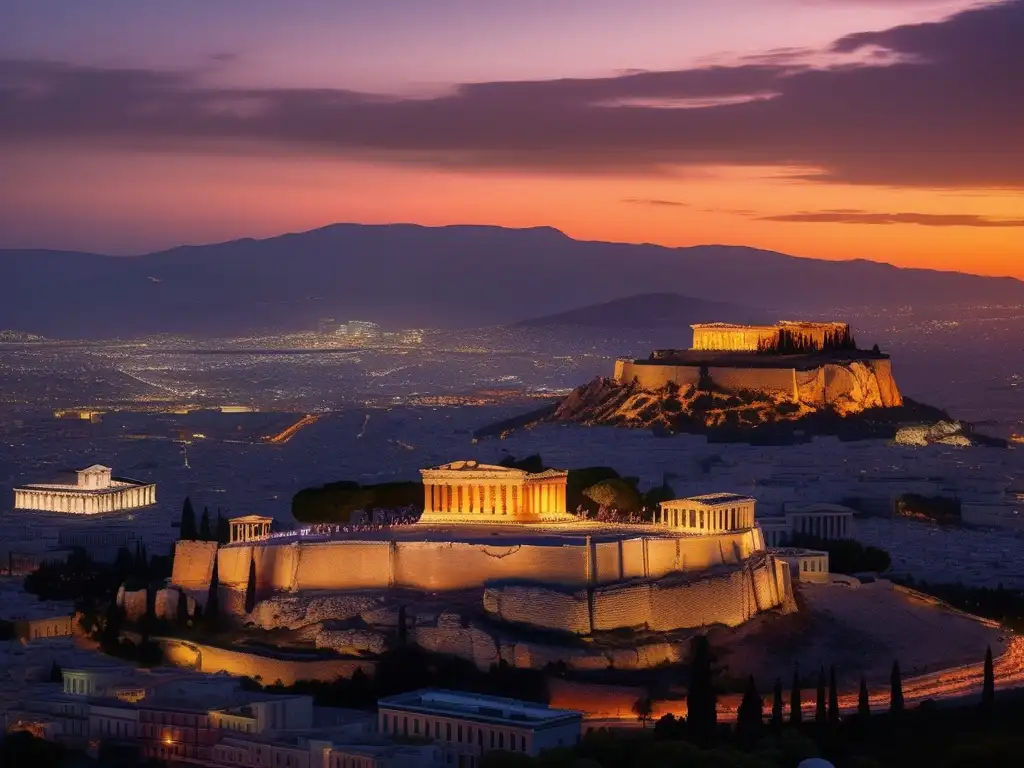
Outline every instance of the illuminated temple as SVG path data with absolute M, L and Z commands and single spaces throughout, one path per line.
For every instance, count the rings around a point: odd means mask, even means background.
M 156 503 L 156 485 L 113 476 L 111 468 L 96 464 L 86 468 L 69 472 L 56 482 L 41 484 L 28 484 L 14 489 L 14 509 L 60 512 L 74 514 L 93 514 L 134 509 Z
M 476 523 L 491 524 L 557 522 L 570 522 L 577 519 L 566 511 L 566 489 L 568 472 L 564 470 L 547 470 L 537 473 L 494 465 L 480 464 L 474 461 L 457 461 L 421 471 L 424 488 L 424 510 L 420 523 Z

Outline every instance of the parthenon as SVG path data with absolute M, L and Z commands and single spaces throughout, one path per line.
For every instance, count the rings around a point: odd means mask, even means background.
M 87 468 L 73 471 L 67 481 L 47 484 L 28 484 L 14 489 L 15 509 L 60 512 L 74 514 L 93 514 L 134 509 L 156 503 L 156 485 L 125 478 L 113 477 L 111 468 L 100 465 L 93 465 Z
M 479 464 L 474 461 L 457 461 L 434 468 L 421 470 L 424 486 L 424 513 L 420 519 L 420 523 L 491 523 L 576 521 L 575 517 L 566 511 L 566 496 L 567 470 L 547 470 L 537 473 L 495 465 Z

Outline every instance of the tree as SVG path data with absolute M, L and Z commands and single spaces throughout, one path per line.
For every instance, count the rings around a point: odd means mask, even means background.
M 861 719 L 866 720 L 870 717 L 870 705 L 868 688 L 865 676 L 862 674 L 860 682 L 860 687 L 858 701 L 858 715 Z
M 199 539 L 203 541 L 212 541 L 212 534 L 210 524 L 210 517 L 208 508 L 204 507 L 200 523 L 198 534 Z
M 783 691 L 781 679 L 777 678 L 775 684 L 773 694 L 773 701 L 771 719 L 771 726 L 773 730 L 780 731 L 782 727 L 784 718 L 784 712 Z
M 822 665 L 819 670 L 817 689 L 815 716 L 815 723 L 818 727 L 824 725 L 827 719 L 825 671 Z
M 984 663 L 982 701 L 982 709 L 990 713 L 994 706 L 995 699 L 994 678 L 994 669 L 992 652 L 990 646 L 988 646 L 986 652 Z
M 795 726 L 799 726 L 802 721 L 802 694 L 798 667 L 795 666 L 790 697 L 791 701 L 790 708 L 790 723 Z
M 214 557 L 213 567 L 206 605 L 204 611 L 204 616 L 209 622 L 214 623 L 218 621 L 220 612 L 219 607 L 219 585 L 218 558 Z
M 49 681 L 53 683 L 61 683 L 63 680 L 63 675 L 61 667 L 57 663 L 57 662 L 53 660 L 49 676 Z
M 396 643 L 397 647 L 402 648 L 407 645 L 407 613 L 405 605 L 399 605 L 397 621 L 397 638 Z
M 180 540 L 188 540 L 186 541 L 196 540 L 197 536 L 195 513 L 189 497 L 186 497 L 183 504 L 180 526 Z
M 250 564 L 245 599 L 245 609 L 246 613 L 250 613 L 255 609 L 256 603 L 256 576 L 255 557 L 250 559 Z
M 839 723 L 841 718 L 839 707 L 835 666 L 830 666 L 829 686 L 828 697 L 828 722 L 834 724 Z
M 737 731 L 741 739 L 751 743 L 759 734 L 763 723 L 763 700 L 758 691 L 753 675 L 749 675 L 747 686 L 737 713 Z
M 903 711 L 904 707 L 904 698 L 902 690 L 902 683 L 900 670 L 898 661 L 894 661 L 891 674 L 890 714 L 896 716 L 900 715 Z
M 185 592 L 179 590 L 177 593 L 176 618 L 178 625 L 183 628 L 188 626 L 189 622 L 188 609 L 188 597 Z
M 645 693 L 634 702 L 632 706 L 632 711 L 645 729 L 653 710 L 653 702 L 649 693 Z
M 687 694 L 687 730 L 692 741 L 699 746 L 706 747 L 714 742 L 717 726 L 716 695 L 714 690 L 713 671 L 713 658 L 708 639 L 705 635 L 698 635 L 692 640 L 689 688 Z
M 230 539 L 230 528 L 228 519 L 222 516 L 218 510 L 216 522 L 216 539 L 219 544 L 228 544 Z

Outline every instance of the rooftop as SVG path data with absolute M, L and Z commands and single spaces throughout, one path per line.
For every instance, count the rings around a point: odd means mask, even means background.
M 541 726 L 581 718 L 581 712 L 570 710 L 554 709 L 542 704 L 501 697 L 439 689 L 424 689 L 379 699 L 378 709 L 396 709 L 435 713 L 442 712 L 475 719 L 508 724 Z
M 755 502 L 756 500 L 752 497 L 740 494 L 725 492 L 707 494 L 672 500 L 664 503 L 669 504 L 686 502 L 700 504 L 706 506 L 716 506 L 729 505 L 747 502 Z

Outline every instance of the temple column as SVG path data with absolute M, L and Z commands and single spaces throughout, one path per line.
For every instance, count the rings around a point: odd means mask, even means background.
M 432 500 L 433 486 L 429 483 L 424 483 L 424 511 L 428 513 L 432 511 Z
M 501 512 L 502 516 L 507 516 L 508 512 L 508 487 L 506 484 L 502 484 L 499 491 Z

